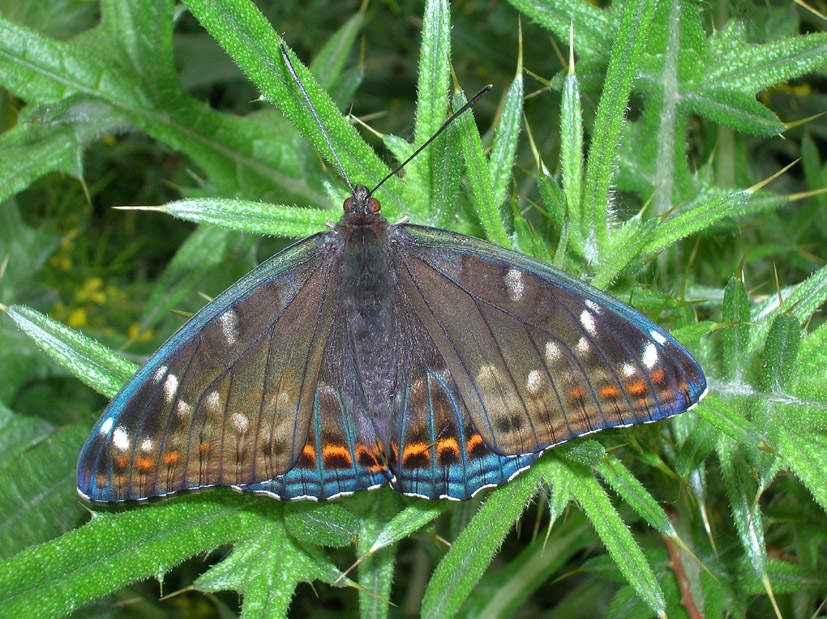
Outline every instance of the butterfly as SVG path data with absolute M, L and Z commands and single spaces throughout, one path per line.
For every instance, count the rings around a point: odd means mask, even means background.
M 203 308 L 156 351 L 114 398 L 90 434 L 78 461 L 78 493 L 88 500 L 104 502 L 138 500 L 216 485 L 286 499 L 329 499 L 387 485 L 409 496 L 466 500 L 480 490 L 506 483 L 537 460 L 543 451 L 576 437 L 603 429 L 656 421 L 691 409 L 706 394 L 706 380 L 699 364 L 675 338 L 637 311 L 584 282 L 531 257 L 458 233 L 406 223 L 389 224 L 371 190 L 356 184 L 336 226 L 298 242 L 258 266 Z

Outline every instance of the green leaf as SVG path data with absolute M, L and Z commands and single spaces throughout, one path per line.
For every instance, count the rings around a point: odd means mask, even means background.
M 789 308 L 789 314 L 797 318 L 800 324 L 806 323 L 812 315 L 827 299 L 827 266 L 824 266 L 798 285 L 789 290 L 782 290 L 780 295 L 772 295 L 763 303 L 755 307 L 752 312 L 753 321 L 760 316 L 761 320 L 750 331 L 750 347 L 755 348 L 767 338 L 773 319 L 785 311 L 779 303 L 779 297 L 784 299 L 784 307 Z
M 4 489 L 0 499 L 0 559 L 6 559 L 27 548 L 47 541 L 74 528 L 87 512 L 76 496 L 74 467 L 77 460 L 78 449 L 90 429 L 90 424 L 81 423 L 43 436 L 39 444 L 18 455 L 12 462 L 4 461 L 0 467 L 0 479 L 4 480 Z M 3 429 L 2 435 L 7 438 L 7 430 Z
M 202 198 L 170 202 L 159 207 L 149 207 L 145 210 L 157 210 L 187 221 L 215 224 L 227 229 L 263 235 L 274 235 L 301 238 L 314 234 L 325 229 L 325 223 L 332 214 L 320 210 L 238 200 Z
M 561 133 L 561 148 L 560 159 L 567 212 L 572 223 L 577 248 L 582 251 L 588 233 L 584 228 L 586 217 L 583 206 L 584 179 L 583 174 L 583 125 L 579 83 L 575 73 L 570 72 L 565 79 L 562 96 L 560 129 Z M 562 213 L 554 218 L 559 227 L 563 225 Z M 550 202 L 555 200 L 548 198 L 545 202 L 551 206 Z M 551 210 L 559 212 L 560 206 Z M 542 185 L 553 186 L 547 182 Z
M 450 12 L 447 0 L 428 0 L 424 12 L 417 87 L 417 106 L 414 135 L 414 145 L 418 146 L 433 136 L 447 118 L 450 81 L 450 67 L 449 60 L 451 55 Z M 445 172 L 440 171 L 450 150 L 448 136 L 441 136 L 433 145 L 410 163 L 412 177 L 421 187 L 432 188 L 424 195 L 419 195 L 409 208 L 415 213 L 423 213 L 432 216 L 441 209 L 452 206 L 452 202 L 444 205 L 443 200 L 452 200 L 458 179 L 454 173 L 456 163 L 449 163 Z M 405 157 L 412 153 L 412 148 Z
M 733 277 L 728 283 L 724 294 L 723 309 L 723 320 L 729 324 L 723 332 L 724 371 L 727 378 L 736 378 L 740 373 L 743 367 L 743 363 L 748 353 L 748 344 L 750 328 L 750 322 L 749 309 L 746 288 L 742 282 Z
M 570 25 L 575 24 L 574 33 L 574 46 L 578 53 L 588 56 L 598 55 L 607 56 L 611 46 L 611 41 L 607 35 L 617 31 L 617 24 L 611 11 L 602 10 L 590 4 L 572 0 L 550 3 L 540 0 L 510 0 L 511 4 L 528 17 L 557 34 L 558 38 L 568 41 Z
M 616 458 L 608 455 L 598 468 L 603 478 L 623 499 L 633 509 L 651 526 L 664 535 L 676 537 L 677 533 L 667 515 L 638 479 Z
M 595 121 L 594 133 L 601 139 L 592 142 L 587 160 L 583 203 L 589 207 L 587 224 L 586 255 L 591 260 L 597 259 L 608 242 L 608 232 L 612 223 L 609 210 L 609 193 L 616 150 L 624 117 L 624 113 L 648 34 L 655 7 L 654 0 L 633 0 L 624 4 L 617 36 L 613 48 Z
M 249 527 L 244 537 L 236 543 L 232 554 L 196 580 L 195 587 L 201 591 L 210 592 L 233 590 L 244 596 L 244 615 L 263 618 L 286 616 L 296 586 L 299 582 L 319 580 L 332 584 L 340 575 L 340 571 L 317 551 L 308 552 L 291 540 L 283 524 L 275 519 L 260 519 L 255 528 Z
M 552 464 L 553 460 L 549 460 L 550 477 L 565 476 L 571 492 L 593 526 L 618 568 L 643 601 L 656 613 L 663 614 L 665 604 L 662 591 L 648 562 L 604 490 L 593 477 L 581 470 L 566 467 L 561 463 Z
M 341 75 L 345 68 L 350 53 L 365 22 L 365 14 L 360 11 L 349 18 L 336 33 L 333 37 L 331 37 L 317 54 L 310 67 L 312 72 L 323 88 L 330 89 Z
M 284 523 L 286 530 L 297 540 L 323 546 L 345 546 L 355 541 L 359 531 L 359 523 L 352 515 L 337 504 L 324 504 L 320 505 L 304 503 L 298 506 L 285 514 Z
M 456 123 L 459 127 L 461 144 L 468 174 L 468 180 L 471 191 L 482 226 L 489 241 L 510 248 L 511 244 L 507 231 L 502 218 L 500 208 L 493 195 L 492 182 L 489 166 L 485 156 L 480 135 L 473 121 L 473 114 L 470 110 L 457 119 Z M 463 94 L 459 92 L 454 99 L 455 111 L 467 102 Z
M 590 529 L 582 516 L 573 514 L 570 520 L 555 528 L 551 536 L 547 538 L 540 536 L 525 545 L 516 558 L 508 562 L 503 568 L 488 574 L 481 580 L 473 595 L 467 599 L 461 610 L 462 616 L 485 617 L 508 617 L 518 613 L 522 602 L 532 593 L 545 586 L 547 580 L 578 553 L 583 551 L 590 542 Z
M 489 159 L 492 195 L 495 202 L 504 203 L 508 196 L 508 184 L 512 177 L 512 170 L 514 166 L 522 118 L 523 104 L 523 90 L 522 67 L 518 67 L 517 75 L 509 87 L 506 96 L 496 129 L 494 139 Z
M 437 567 L 426 590 L 422 605 L 422 617 L 438 617 L 449 616 L 456 612 L 463 600 L 467 597 L 489 564 L 505 536 L 525 509 L 528 501 L 535 492 L 542 474 L 539 467 L 534 467 L 504 488 L 491 494 L 480 510 L 464 529 Z
M 782 314 L 775 317 L 767 337 L 763 357 L 764 361 L 760 383 L 761 387 L 767 391 L 780 389 L 789 384 L 796 366 L 796 360 L 800 343 L 801 330 L 797 319 L 789 315 Z
M 698 406 L 699 415 L 725 435 L 736 442 L 756 448 L 763 446 L 765 441 L 760 431 L 734 408 L 730 407 L 713 394 L 709 394 Z
M 359 592 L 359 604 L 361 615 L 379 619 L 388 616 L 397 557 L 397 547 L 388 545 L 379 549 L 373 541 L 379 537 L 386 528 L 387 523 L 401 513 L 404 503 L 398 494 L 386 488 L 374 494 L 355 499 L 360 527 L 357 554 L 359 558 L 359 584 L 364 589 Z M 420 504 L 413 507 L 418 509 Z
M 96 342 L 32 309 L 24 306 L 12 306 L 2 308 L 9 317 L 43 350 L 56 362 L 67 369 L 92 388 L 112 398 L 120 389 L 124 382 L 133 374 L 137 367 Z
M 77 177 L 81 177 L 81 148 L 71 130 L 67 128 L 43 130 L 39 128 L 35 129 L 24 123 L 0 135 L 0 156 L 5 163 L 0 168 L 0 202 L 22 190 L 37 179 L 49 172 L 57 171 Z
M 0 616 L 53 616 L 65 614 L 139 579 L 159 576 L 184 559 L 237 539 L 255 539 L 263 520 L 269 519 L 275 507 L 273 503 L 257 502 L 253 498 L 236 496 L 227 501 L 230 492 L 214 492 L 209 494 L 179 497 L 176 501 L 161 502 L 148 509 L 131 510 L 118 514 L 96 514 L 90 523 L 55 540 L 29 549 L 0 564 Z
M 370 546 L 369 551 L 375 552 L 401 540 L 415 532 L 450 509 L 451 503 L 444 501 L 440 502 L 418 503 L 402 510 L 384 525 Z
M 767 554 L 764 536 L 761 510 L 757 500 L 757 486 L 754 482 L 744 449 L 740 445 L 735 445 L 726 437 L 722 437 L 718 444 L 718 455 L 721 465 L 721 469 L 731 507 L 732 514 L 741 543 L 746 552 L 754 572 L 760 577 L 766 576 Z

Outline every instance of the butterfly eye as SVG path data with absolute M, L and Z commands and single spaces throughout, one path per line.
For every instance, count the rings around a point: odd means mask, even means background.
M 370 198 L 368 205 L 368 211 L 371 213 L 378 213 L 381 209 L 381 205 L 379 201 L 374 198 Z
M 343 209 L 345 212 L 349 212 L 351 207 L 352 199 L 353 198 L 348 198 L 344 201 L 343 205 Z

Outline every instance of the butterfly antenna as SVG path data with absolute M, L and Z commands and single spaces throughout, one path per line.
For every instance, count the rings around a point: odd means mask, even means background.
M 434 134 L 425 142 L 410 156 L 377 184 L 370 192 L 371 195 L 389 179 L 394 176 L 441 134 L 455 119 L 474 105 L 491 90 L 492 85 L 488 84 L 481 89 L 467 102 L 458 110 L 452 114 Z
M 344 168 L 334 148 L 322 122 L 305 89 L 296 72 L 287 52 L 286 48 L 284 44 L 280 44 L 281 53 L 291 75 L 293 79 L 303 95 L 314 117 L 342 175 L 349 188 L 352 195 L 355 193 L 354 189 Z

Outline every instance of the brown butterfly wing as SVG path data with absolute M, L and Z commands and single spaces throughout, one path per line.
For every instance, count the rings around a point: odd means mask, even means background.
M 443 359 L 454 384 L 458 401 L 457 410 L 466 410 L 475 429 L 495 454 L 512 455 L 535 453 L 576 436 L 611 427 L 658 420 L 688 410 L 705 394 L 706 386 L 702 371 L 693 358 L 672 336 L 634 310 L 587 284 L 536 260 L 469 237 L 430 228 L 398 226 L 395 244 L 399 263 L 410 282 L 408 295 L 420 301 L 411 304 Z
M 171 337 L 126 384 L 101 417 L 81 453 L 78 469 L 78 492 L 95 501 L 115 501 L 170 494 L 179 490 L 214 485 L 244 485 L 279 476 L 289 471 L 303 455 L 314 412 L 318 377 L 333 315 L 335 279 L 335 254 L 326 246 L 324 234 L 304 240 L 259 266 L 208 305 Z

